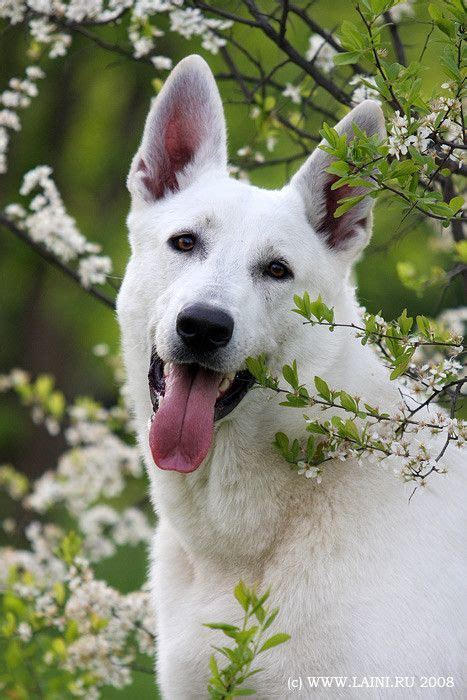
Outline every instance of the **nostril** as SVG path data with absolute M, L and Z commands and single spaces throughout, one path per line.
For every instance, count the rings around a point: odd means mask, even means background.
M 212 329 L 209 333 L 209 340 L 215 344 L 219 344 L 219 345 L 227 343 L 230 340 L 231 334 L 230 330 L 226 327 L 218 327 Z
M 178 332 L 187 337 L 195 336 L 198 331 L 196 323 L 190 318 L 185 317 L 180 319 L 177 325 Z

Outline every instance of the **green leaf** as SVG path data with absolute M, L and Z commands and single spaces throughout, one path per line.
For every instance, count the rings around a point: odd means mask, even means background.
M 395 367 L 390 375 L 390 379 L 394 380 L 405 372 L 415 351 L 415 348 L 409 348 L 400 356 L 397 359 Z
M 47 375 L 39 375 L 37 378 L 34 386 L 35 392 L 39 399 L 46 400 L 53 388 L 54 384 L 54 380 L 51 376 Z
M 405 308 L 397 320 L 400 328 L 403 335 L 408 335 L 413 325 L 413 318 L 407 316 L 407 310 Z
M 265 111 L 269 112 L 275 107 L 276 103 L 276 99 L 272 95 L 268 95 L 264 101 L 264 107 Z
M 434 21 L 437 27 L 445 34 L 450 38 L 454 39 L 456 35 L 456 31 L 453 22 L 444 17 L 439 7 L 438 7 L 432 3 L 429 4 L 428 10 L 431 17 Z
M 464 203 L 464 198 L 461 196 L 457 196 L 452 198 L 449 202 L 449 206 L 451 210 L 452 210 L 454 214 L 456 213 L 463 207 Z
M 56 418 L 61 418 L 64 412 L 65 408 L 65 398 L 61 391 L 53 391 L 49 397 L 47 403 L 47 408 L 50 413 Z
M 315 421 L 312 421 L 307 424 L 307 431 L 310 432 L 318 434 L 327 435 L 327 431 L 326 430 L 319 422 Z
M 348 437 L 354 440 L 359 443 L 361 442 L 361 438 L 357 427 L 352 420 L 348 419 L 345 423 L 345 432 Z
M 293 389 L 298 390 L 299 386 L 298 378 L 297 365 L 294 359 L 292 366 L 288 365 L 284 365 L 282 369 L 283 375 L 285 380 Z
M 467 264 L 467 240 L 463 240 L 456 243 L 455 244 L 455 249 L 459 260 L 464 263 Z
M 249 605 L 250 597 L 247 590 L 245 585 L 241 579 L 234 589 L 234 595 L 237 600 L 245 611 L 247 611 Z
M 336 66 L 343 65 L 348 65 L 357 63 L 361 54 L 361 51 L 350 51 L 348 52 L 344 52 L 338 53 L 334 56 L 333 61 Z
M 291 636 L 285 633 L 277 633 L 269 638 L 261 647 L 258 653 L 261 653 L 269 649 L 279 645 L 289 640 Z
M 311 463 L 313 459 L 315 452 L 316 447 L 315 442 L 312 436 L 310 436 L 307 441 L 306 454 L 306 458 L 308 463 Z
M 57 552 L 59 557 L 69 565 L 72 563 L 75 558 L 82 550 L 82 539 L 75 531 L 70 531 L 63 539 L 60 544 Z
M 362 33 L 360 27 L 347 20 L 344 20 L 341 25 L 339 31 L 339 37 L 343 47 L 353 53 L 357 53 L 357 57 L 362 49 L 366 49 L 367 41 L 366 35 Z
M 250 696 L 256 694 L 256 690 L 246 688 L 242 689 L 235 688 L 232 695 L 227 696 L 232 698 L 240 696 Z
M 330 403 L 331 400 L 331 393 L 328 385 L 323 379 L 318 376 L 314 376 L 314 383 L 317 391 L 320 396 Z
M 272 611 L 266 619 L 263 625 L 263 630 L 266 630 L 273 622 L 276 618 L 279 612 L 279 608 L 277 607 Z
M 282 452 L 287 452 L 288 451 L 289 443 L 289 438 L 284 433 L 280 432 L 278 432 L 275 436 L 275 446 Z
M 419 331 L 425 338 L 430 339 L 431 335 L 431 329 L 429 320 L 427 317 L 420 315 L 416 316 L 416 320 Z
M 357 413 L 358 407 L 356 402 L 353 397 L 352 397 L 347 393 L 345 391 L 341 391 L 339 395 L 341 406 L 346 410 L 353 413 Z
M 333 215 L 334 218 L 338 218 L 349 210 L 358 203 L 364 199 L 366 195 L 357 195 L 359 196 L 354 196 L 346 198 L 342 200 L 338 200 L 343 203 L 341 203 L 336 210 Z
M 230 632 L 237 631 L 239 628 L 235 626 L 224 623 L 203 623 L 204 625 L 205 626 L 211 629 L 216 629 L 224 631 L 228 631 Z
M 321 131 L 320 129 L 320 134 L 325 141 L 327 141 L 330 146 L 334 149 L 339 145 L 339 135 L 337 131 L 329 126 L 326 122 L 324 122 Z
M 334 161 L 326 168 L 326 172 L 337 175 L 339 175 L 341 178 L 349 173 L 349 168 L 348 164 L 343 161 Z

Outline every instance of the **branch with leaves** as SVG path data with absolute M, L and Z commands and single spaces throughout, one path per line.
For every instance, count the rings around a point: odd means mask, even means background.
M 281 387 L 278 378 L 270 374 L 265 356 L 247 359 L 247 366 L 259 386 L 284 395 L 283 407 L 307 409 L 315 406 L 328 414 L 324 420 L 304 416 L 306 430 L 311 433 L 305 445 L 297 439 L 291 440 L 282 432 L 276 433 L 275 446 L 285 459 L 302 473 L 321 481 L 322 465 L 331 460 L 355 459 L 360 465 L 364 457 L 369 463 L 386 463 L 387 458 L 397 457 L 396 473 L 405 481 L 414 481 L 416 485 L 424 485 L 428 476 L 434 472 L 445 473 L 446 469 L 441 463 L 450 442 L 463 446 L 467 438 L 467 423 L 456 417 L 463 388 L 467 383 L 467 379 L 461 373 L 464 366 L 458 361 L 464 352 L 461 338 L 453 335 L 423 315 L 416 318 L 418 333 L 411 332 L 415 320 L 404 310 L 397 320 L 387 324 L 379 315 L 364 313 L 361 325 L 335 322 L 333 309 L 327 306 L 320 297 L 313 302 L 306 292 L 302 297 L 296 296 L 294 312 L 306 319 L 304 323 L 328 328 L 330 332 L 342 328 L 351 329 L 363 346 L 369 343 L 375 346 L 390 371 L 391 381 L 404 376 L 406 381 L 400 389 L 401 401 L 392 414 L 341 389 L 334 389 L 320 376 L 314 377 L 314 392 L 300 382 L 296 362 L 282 367 L 282 376 L 289 388 Z M 412 362 L 416 350 L 429 348 L 447 352 L 449 357 L 420 366 Z M 449 401 L 450 413 L 432 409 L 432 403 Z M 414 397 L 422 391 L 425 397 L 421 402 Z M 439 437 L 444 437 L 443 447 L 438 449 Z M 435 446 L 430 444 L 429 435 L 435 436 Z
M 274 622 L 279 612 L 278 608 L 271 610 L 265 605 L 270 595 L 269 591 L 260 596 L 254 587 L 250 588 L 241 580 L 234 589 L 234 595 L 243 610 L 243 619 L 241 625 L 234 625 L 221 622 L 206 623 L 205 626 L 212 630 L 219 630 L 230 640 L 234 640 L 235 646 L 213 647 L 217 652 L 227 660 L 228 664 L 221 669 L 215 655 L 211 655 L 210 664 L 211 674 L 208 685 L 209 696 L 214 700 L 226 700 L 230 698 L 256 694 L 254 690 L 243 687 L 244 682 L 261 671 L 260 667 L 251 670 L 252 665 L 261 654 L 289 640 L 291 635 L 278 632 L 264 640 L 265 633 Z

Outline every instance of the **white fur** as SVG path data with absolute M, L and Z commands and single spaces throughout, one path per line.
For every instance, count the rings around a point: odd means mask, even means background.
M 261 697 L 365 697 L 363 690 L 311 690 L 306 688 L 306 676 L 454 676 L 454 689 L 368 690 L 367 697 L 465 697 L 462 644 L 466 597 L 462 517 L 464 479 L 457 450 L 452 449 L 448 476 L 435 476 L 408 504 L 410 489 L 380 467 L 328 462 L 319 487 L 291 471 L 270 445 L 277 430 L 303 435 L 302 411 L 279 407 L 279 399 L 262 390 L 251 390 L 236 409 L 217 425 L 211 453 L 196 472 L 186 475 L 157 469 L 148 448 L 148 420 L 152 414 L 146 378 L 153 344 L 164 361 L 170 361 L 176 345 L 175 318 L 187 301 L 208 301 L 230 311 L 235 321 L 235 334 L 218 363 L 224 372 L 238 370 L 247 356 L 265 352 L 273 370 L 296 357 L 302 381 L 312 385 L 314 374 L 387 410 L 398 401 L 397 388 L 370 348 L 362 346 L 344 330 L 305 327 L 291 311 L 294 293 L 320 294 L 342 322 L 358 321 L 358 308 L 349 281 L 350 263 L 367 241 L 370 221 L 339 250 L 331 250 L 311 226 L 321 204 L 320 179 L 326 165 L 320 152 L 313 154 L 287 188 L 269 192 L 228 178 L 219 127 L 223 120 L 215 83 L 201 58 L 191 57 L 180 63 L 152 110 L 138 157 L 155 158 L 153 140 L 160 140 L 158 102 L 167 104 L 182 84 L 190 101 L 190 86 L 202 80 L 212 102 L 199 117 L 205 134 L 218 134 L 214 142 L 204 135 L 199 158 L 177 177 L 179 189 L 153 201 L 144 191 L 133 169 L 128 183 L 134 197 L 128 221 L 132 252 L 118 300 L 123 349 L 139 439 L 151 481 L 151 494 L 158 517 L 151 577 L 157 616 L 157 678 L 165 700 L 205 698 L 211 645 L 223 642 L 222 634 L 205 629 L 203 621 L 239 621 L 238 606 L 231 593 L 239 579 L 271 589 L 271 600 L 282 609 L 273 629 L 291 633 L 291 641 L 261 656 L 263 671 L 247 682 Z M 280 283 L 253 273 L 256 260 L 273 252 L 286 258 L 296 277 Z M 179 255 L 165 243 L 174 232 L 197 231 L 205 249 L 201 257 Z M 369 131 L 382 131 L 381 111 L 374 103 L 364 103 L 352 117 Z M 288 689 L 288 679 L 302 677 L 302 691 Z M 369 214 L 364 200 L 359 218 Z M 348 132 L 351 116 L 342 127 Z

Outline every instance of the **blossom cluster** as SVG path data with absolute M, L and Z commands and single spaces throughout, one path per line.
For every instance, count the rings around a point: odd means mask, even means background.
M 184 7 L 184 0 L 100 0 L 70 0 L 66 2 L 59 0 L 0 0 L 0 18 L 6 18 L 13 24 L 18 24 L 28 18 L 31 38 L 36 44 L 47 46 L 50 58 L 56 58 L 65 55 L 71 44 L 72 38 L 71 34 L 73 25 L 81 23 L 100 25 L 117 21 L 125 14 L 129 15 L 128 37 L 132 45 L 134 58 L 149 57 L 156 69 L 167 70 L 171 68 L 172 62 L 169 57 L 157 54 L 157 39 L 165 34 L 159 22 L 153 20 L 160 15 L 168 14 L 171 31 L 185 38 L 200 37 L 203 48 L 215 55 L 226 42 L 221 33 L 233 24 L 228 20 L 208 18 L 198 8 Z
M 153 652 L 155 622 L 148 591 L 144 589 L 126 594 L 121 593 L 103 581 L 97 580 L 87 560 L 75 552 L 78 542 L 71 536 L 63 538 L 52 524 L 43 528 L 35 523 L 26 530 L 32 545 L 32 551 L 4 547 L 0 551 L 0 593 L 7 611 L 1 634 L 3 643 L 15 650 L 17 665 L 10 663 L 9 675 L 0 674 L 0 688 L 8 694 L 28 688 L 21 666 L 32 657 L 44 691 L 61 689 L 62 697 L 74 697 L 99 698 L 101 688 L 108 685 L 121 689 L 132 682 L 132 663 L 140 655 L 151 656 Z
M 0 377 L 0 390 L 15 392 L 24 404 L 30 406 L 33 420 L 41 410 L 44 426 L 53 414 L 59 432 L 69 445 L 58 461 L 57 469 L 46 472 L 32 483 L 10 465 L 0 465 L 0 490 L 16 503 L 15 509 L 0 524 L 6 536 L 14 541 L 24 537 L 29 548 L 0 547 L 0 597 L 8 614 L 0 632 L 3 641 L 17 650 L 18 658 L 34 658 L 42 684 L 46 686 L 50 674 L 54 689 L 62 682 L 62 696 L 98 698 L 104 685 L 122 688 L 133 682 L 132 663 L 142 655 L 152 656 L 155 624 L 148 591 L 144 588 L 125 595 L 95 576 L 91 564 L 112 556 L 123 546 L 148 545 L 152 538 L 153 527 L 140 502 L 146 502 L 142 463 L 132 437 L 132 421 L 122 401 L 106 409 L 90 398 L 81 398 L 65 407 L 51 379 L 44 375 L 33 381 L 27 373 L 18 369 Z M 11 668 L 6 676 L 0 672 L 0 690 L 19 692 L 22 682 Z M 104 345 L 98 345 L 94 353 L 105 358 L 121 381 L 120 365 Z M 133 496 L 129 499 L 127 491 L 130 486 Z M 152 673 L 150 662 L 146 672 Z
M 26 232 L 33 242 L 42 245 L 64 263 L 77 262 L 80 281 L 85 288 L 106 283 L 107 277 L 112 272 L 112 262 L 108 256 L 100 255 L 101 248 L 98 244 L 89 242 L 78 229 L 75 220 L 68 214 L 56 185 L 51 177 L 52 169 L 47 166 L 38 166 L 24 176 L 20 194 L 32 197 L 26 211 L 21 204 L 9 204 L 5 210 L 6 215 L 13 220 Z
M 421 404 L 411 403 L 411 399 L 399 403 L 392 412 L 384 411 L 377 406 L 361 405 L 359 397 L 351 396 L 344 392 L 323 389 L 323 380 L 317 377 L 315 397 L 302 388 L 295 394 L 290 394 L 284 405 L 296 406 L 298 396 L 304 407 L 316 406 L 329 415 L 330 411 L 335 414 L 330 418 L 305 417 L 306 428 L 312 435 L 304 447 L 296 440 L 290 442 L 287 436 L 281 433 L 276 434 L 276 446 L 286 459 L 297 467 L 298 473 L 321 482 L 325 465 L 329 460 L 354 461 L 360 467 L 379 465 L 386 470 L 391 468 L 395 475 L 405 481 L 424 486 L 429 475 L 434 472 L 445 475 L 448 471 L 450 454 L 445 456 L 444 446 L 452 441 L 458 449 L 464 448 L 467 440 L 467 423 L 459 419 L 452 419 L 442 410 L 430 407 L 414 420 L 414 407 Z M 345 418 L 345 413 L 351 414 L 352 418 Z M 343 411 L 335 413 L 336 408 Z
M 26 68 L 26 74 L 24 79 L 12 78 L 9 82 L 9 87 L 0 94 L 0 174 L 7 172 L 7 155 L 10 136 L 10 132 L 21 130 L 21 122 L 18 114 L 18 110 L 23 109 L 29 106 L 32 98 L 36 97 L 38 93 L 37 80 L 42 79 L 46 76 L 38 66 L 32 65 Z
M 432 111 L 416 119 L 410 115 L 402 115 L 399 110 L 396 110 L 390 122 L 389 153 L 399 159 L 401 155 L 407 155 L 409 147 L 413 146 L 423 155 L 435 146 L 437 137 L 444 141 L 440 146 L 440 151 L 445 153 L 457 160 L 460 165 L 465 160 L 463 148 L 455 148 L 455 144 L 462 144 L 463 130 L 459 121 L 462 107 L 461 102 L 457 97 L 442 95 L 429 103 Z M 449 83 L 442 83 L 441 90 L 452 90 L 454 86 Z

